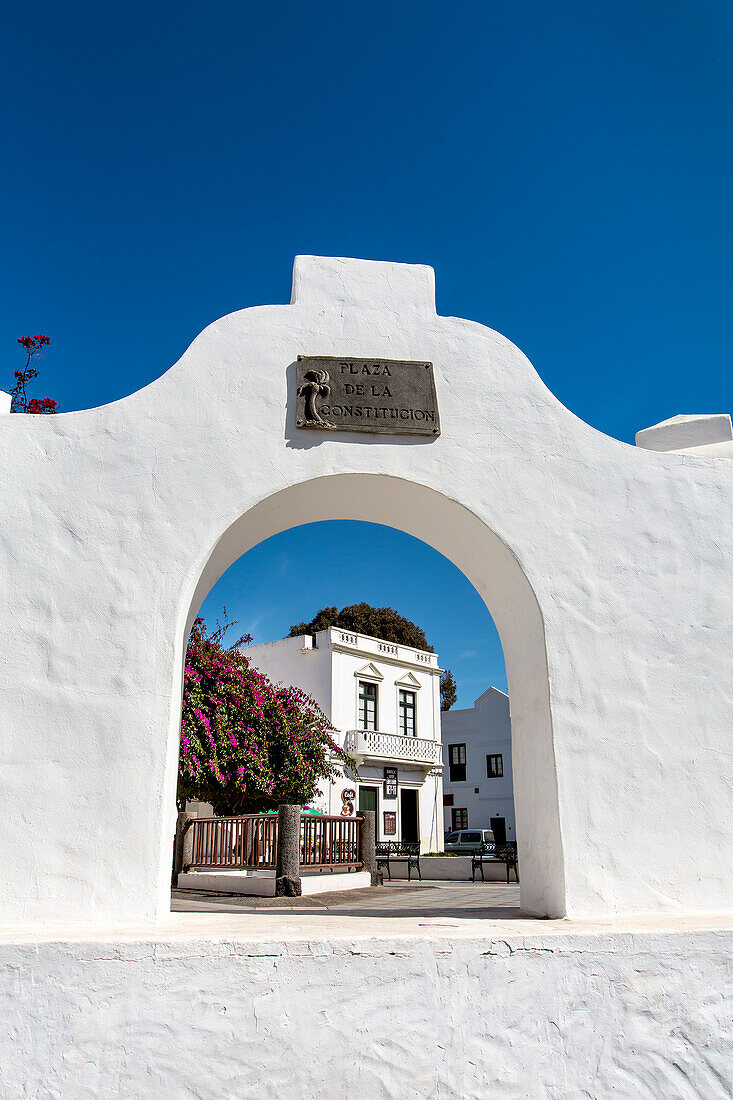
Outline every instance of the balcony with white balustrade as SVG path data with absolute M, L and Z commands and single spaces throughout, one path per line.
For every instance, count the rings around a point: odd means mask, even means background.
M 397 762 L 411 764 L 424 769 L 431 769 L 442 764 L 442 747 L 440 742 L 423 738 L 360 730 L 350 730 L 345 734 L 344 749 L 357 765 L 364 762 Z

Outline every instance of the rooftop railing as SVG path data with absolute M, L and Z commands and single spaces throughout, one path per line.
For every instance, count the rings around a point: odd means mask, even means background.
M 410 646 L 400 645 L 365 635 L 335 627 L 330 627 L 330 637 L 332 644 L 349 649 L 357 649 L 362 653 L 398 661 L 407 664 L 420 665 L 426 669 L 439 671 L 437 655 L 428 651 L 416 649 Z

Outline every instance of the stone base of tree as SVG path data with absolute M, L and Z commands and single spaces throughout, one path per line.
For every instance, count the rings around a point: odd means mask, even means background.
M 300 877 L 295 877 L 281 876 L 276 879 L 275 888 L 275 896 L 280 897 L 298 897 L 302 896 L 302 886 Z

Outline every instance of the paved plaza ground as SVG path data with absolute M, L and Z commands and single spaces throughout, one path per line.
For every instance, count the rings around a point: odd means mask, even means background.
M 173 890 L 171 912 L 202 913 L 250 913 L 264 909 L 277 909 L 324 915 L 371 917 L 422 917 L 454 919 L 467 918 L 509 919 L 522 917 L 519 905 L 519 886 L 515 884 L 444 881 L 407 882 L 403 880 L 394 880 L 382 886 L 354 891 L 327 893 L 299 898 L 257 898 L 180 890 Z

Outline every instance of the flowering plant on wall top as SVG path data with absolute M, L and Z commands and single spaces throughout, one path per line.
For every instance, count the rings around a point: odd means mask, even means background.
M 333 727 L 312 698 L 298 688 L 275 684 L 254 668 L 239 646 L 253 640 L 245 635 L 229 648 L 222 646 L 222 638 L 232 624 L 225 624 L 209 634 L 202 619 L 197 619 L 190 634 L 185 663 L 178 780 L 179 807 L 186 798 L 211 802 L 217 815 L 259 812 L 274 808 L 281 802 L 307 804 L 319 793 L 319 783 L 337 775 L 336 761 L 348 759 L 332 738 Z
M 15 383 L 11 392 L 11 412 L 44 415 L 57 413 L 57 402 L 50 398 L 28 398 L 26 387 L 29 383 L 38 376 L 38 372 L 35 367 L 31 365 L 32 361 L 42 355 L 43 348 L 50 344 L 50 339 L 46 336 L 38 334 L 18 338 L 17 343 L 21 345 L 26 355 L 26 361 L 23 368 L 14 372 Z

